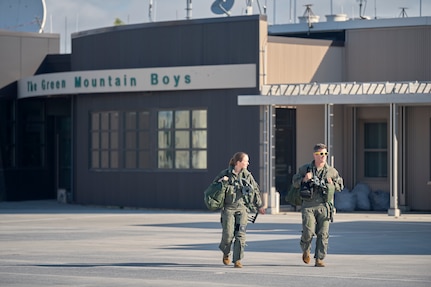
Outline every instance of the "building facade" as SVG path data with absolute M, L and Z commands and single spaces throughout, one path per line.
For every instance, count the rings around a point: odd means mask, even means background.
M 91 204 L 151 208 L 204 209 L 203 191 L 221 169 L 226 168 L 233 153 L 245 150 L 251 157 L 250 169 L 260 184 L 271 212 L 277 212 L 280 205 L 284 205 L 284 195 L 298 166 L 311 160 L 311 149 L 316 142 L 329 143 L 332 162 L 345 179 L 347 189 L 353 189 L 357 183 L 366 183 L 373 189 L 396 194 L 394 209 L 431 211 L 431 155 L 429 150 L 431 138 L 431 93 L 426 88 L 417 95 L 397 94 L 401 101 L 373 101 L 383 93 L 376 91 L 365 96 L 362 92 L 353 102 L 346 92 L 333 100 L 321 95 L 291 94 L 279 90 L 290 85 L 318 83 L 324 84 L 388 82 L 395 83 L 417 81 L 426 85 L 431 79 L 431 59 L 428 54 L 431 41 L 431 26 L 425 22 L 414 25 L 400 24 L 402 29 L 390 23 L 337 30 L 329 33 L 333 39 L 321 39 L 318 29 L 306 37 L 299 37 L 284 27 L 268 27 L 265 16 L 247 16 L 127 25 L 75 33 L 72 37 L 72 55 L 50 55 L 43 61 L 35 75 L 18 80 L 16 96 L 0 102 L 4 110 L 10 110 L 5 103 L 14 105 L 5 122 L 13 122 L 21 135 L 3 132 L 8 140 L 2 143 L 2 181 L 4 200 L 21 200 L 37 198 L 54 198 L 59 190 L 66 190 L 70 203 Z M 19 170 L 26 179 L 25 184 L 10 180 L 10 174 Z M 18 158 L 27 158 L 31 165 L 27 168 Z M 13 139 L 17 139 L 13 153 L 9 152 Z

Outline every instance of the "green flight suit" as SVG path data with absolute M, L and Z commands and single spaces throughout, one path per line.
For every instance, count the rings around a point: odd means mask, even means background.
M 223 185 L 227 186 L 224 206 L 221 211 L 222 236 L 219 248 L 223 253 L 224 255 L 228 255 L 231 251 L 232 242 L 233 244 L 233 254 L 232 261 L 235 262 L 242 259 L 244 256 L 244 251 L 246 244 L 246 229 L 248 221 L 248 212 L 256 212 L 263 205 L 258 184 L 257 184 L 252 175 L 248 170 L 243 170 L 237 176 L 233 171 L 233 167 L 229 167 L 228 169 L 223 171 L 216 177 L 214 181 L 217 181 L 225 175 L 229 177 L 229 181 L 222 181 Z M 250 188 L 243 189 L 246 185 Z
M 310 251 L 313 237 L 316 234 L 316 245 L 314 258 L 323 260 L 327 254 L 329 235 L 329 228 L 332 212 L 334 192 L 340 192 L 344 187 L 343 180 L 339 175 L 337 170 L 327 164 L 321 169 L 317 170 L 314 164 L 314 160 L 310 163 L 304 165 L 299 168 L 298 173 L 293 176 L 292 182 L 295 188 L 299 188 L 306 173 L 310 171 L 320 179 L 325 181 L 326 188 L 315 187 L 313 195 L 311 198 L 302 200 L 301 210 L 302 216 L 302 234 L 300 244 L 302 251 Z M 332 178 L 332 184 L 327 183 L 327 178 Z

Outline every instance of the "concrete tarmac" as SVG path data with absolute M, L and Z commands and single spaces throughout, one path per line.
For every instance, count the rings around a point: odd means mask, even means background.
M 420 286 L 431 287 L 431 214 L 404 214 L 396 218 L 383 213 L 337 213 L 330 228 L 329 251 L 323 268 L 314 267 L 314 260 L 308 265 L 303 263 L 299 243 L 301 231 L 300 212 L 287 212 L 274 215 L 259 215 L 256 222 L 248 225 L 245 257 L 242 261 L 244 267 L 240 269 L 222 265 L 222 254 L 218 249 L 221 232 L 219 212 L 106 208 L 58 203 L 54 201 L 33 201 L 29 202 L 0 202 L 0 286 L 34 287 L 39 286 L 94 286 L 113 287 L 123 286 L 180 287 L 203 286 L 301 286 L 361 287 L 372 286 L 389 286 L 393 287 Z

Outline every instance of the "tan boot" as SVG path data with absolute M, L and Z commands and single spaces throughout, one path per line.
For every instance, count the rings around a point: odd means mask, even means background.
M 234 265 L 235 268 L 242 268 L 243 266 L 239 260 L 237 260 Z
M 310 260 L 310 252 L 307 250 L 303 252 L 303 254 L 302 259 L 305 264 L 309 264 Z
M 318 267 L 325 267 L 325 265 L 322 259 L 316 259 L 315 266 Z
M 223 259 L 222 260 L 224 265 L 229 265 L 231 261 L 230 262 L 229 254 L 225 255 L 223 255 Z

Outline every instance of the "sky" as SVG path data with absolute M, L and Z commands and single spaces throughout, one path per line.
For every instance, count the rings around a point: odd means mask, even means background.
M 191 19 L 195 19 L 219 17 L 227 17 L 227 15 L 214 14 L 211 10 L 211 6 L 216 0 L 50 0 L 45 0 L 46 8 L 46 20 L 43 32 L 60 34 L 61 53 L 70 53 L 71 33 L 112 26 L 117 18 L 128 24 L 181 20 L 186 20 L 187 16 L 186 6 L 188 1 L 192 3 Z M 402 14 L 402 7 L 406 7 L 405 11 L 408 17 L 431 16 L 431 0 L 303 0 L 235 0 L 230 12 L 232 16 L 246 15 L 247 2 L 253 2 L 253 14 L 264 13 L 265 5 L 269 24 L 279 24 L 298 23 L 297 17 L 304 14 L 306 4 L 313 4 L 311 8 L 315 15 L 320 16 L 320 21 L 326 21 L 325 15 L 344 13 L 350 18 L 358 18 L 360 5 L 362 1 L 362 14 L 371 18 L 399 18 Z M 149 6 L 150 1 L 152 1 L 153 5 L 151 16 Z

